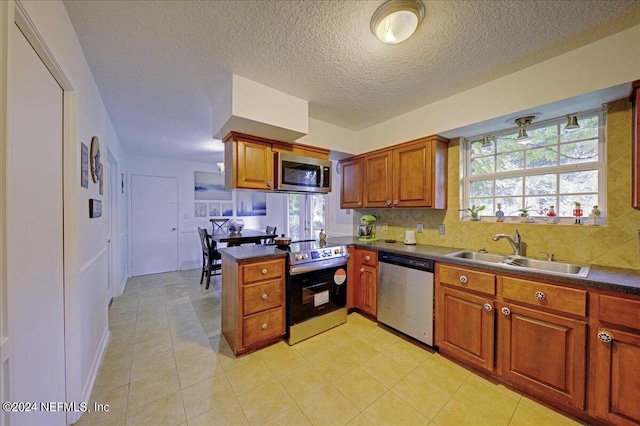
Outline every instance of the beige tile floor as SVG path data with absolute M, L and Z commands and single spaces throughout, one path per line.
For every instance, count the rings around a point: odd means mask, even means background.
M 349 315 L 347 323 L 291 347 L 282 342 L 254 353 L 236 358 L 220 333 L 220 277 L 213 278 L 209 291 L 199 284 L 200 270 L 193 270 L 129 278 L 123 295 L 115 299 L 109 313 L 111 339 L 96 381 L 90 403 L 109 404 L 109 412 L 87 412 L 77 424 L 126 425 L 384 425 L 579 425 L 572 420 L 500 385 L 488 381 L 444 358 L 414 345 L 379 327 L 373 322 L 357 314 Z

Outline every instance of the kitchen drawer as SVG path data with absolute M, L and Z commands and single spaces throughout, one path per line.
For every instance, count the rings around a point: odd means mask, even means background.
M 377 251 L 358 249 L 359 253 L 359 260 L 362 265 L 377 266 L 378 264 L 378 255 Z
M 281 277 L 284 273 L 284 262 L 281 258 L 276 260 L 256 262 L 257 263 L 250 263 L 243 265 L 244 284 L 260 281 L 268 280 Z
M 507 300 L 520 302 L 532 305 L 539 306 L 558 311 L 581 316 L 586 316 L 587 295 L 587 291 L 519 279 L 504 277 L 502 289 L 503 291 L 503 299 Z
M 635 329 L 640 329 L 640 301 L 631 299 L 604 295 L 599 295 L 598 306 L 598 317 L 599 321 L 623 326 Z
M 243 347 L 248 347 L 256 343 L 284 335 L 284 311 L 282 307 L 278 307 L 269 310 L 248 316 L 243 319 Z
M 284 285 L 281 279 L 277 279 L 263 283 L 244 286 L 243 290 L 244 294 L 243 301 L 243 309 L 244 315 L 248 315 L 283 305 L 283 289 Z
M 459 267 L 437 264 L 437 274 L 439 283 L 455 287 L 462 288 L 490 295 L 495 295 L 495 274 L 480 272 Z

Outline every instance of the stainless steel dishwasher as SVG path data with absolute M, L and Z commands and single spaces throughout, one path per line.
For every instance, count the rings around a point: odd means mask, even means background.
M 378 255 L 379 265 L 378 304 L 378 321 L 428 345 L 433 346 L 433 326 L 434 260 L 415 258 L 398 254 L 380 251 Z

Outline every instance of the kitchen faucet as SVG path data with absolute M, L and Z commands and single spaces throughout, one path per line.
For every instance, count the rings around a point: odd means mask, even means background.
M 513 239 L 507 235 L 505 234 L 497 234 L 492 237 L 492 241 L 497 241 L 505 237 L 512 247 L 516 256 L 520 255 L 521 249 L 521 238 L 519 233 L 517 229 L 516 228 L 515 234 Z

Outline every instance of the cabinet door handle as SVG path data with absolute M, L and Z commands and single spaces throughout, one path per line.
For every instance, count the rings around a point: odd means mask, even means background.
M 370 261 L 370 256 L 368 255 L 365 256 L 365 261 L 368 261 L 366 262 Z
M 358 201 L 357 204 L 358 206 L 362 206 L 362 202 L 360 201 Z
M 261 328 L 263 329 L 261 330 L 266 330 L 268 326 L 266 323 L 264 323 Z
M 468 282 L 468 278 L 465 276 L 463 275 L 459 277 L 460 282 L 463 283 L 463 284 Z
M 262 297 L 261 297 L 263 301 L 266 300 L 267 300 L 268 296 L 265 292 L 263 295 L 262 293 Z
M 270 181 L 266 183 L 267 187 L 270 187 L 268 188 L 272 187 L 272 182 Z
M 361 267 L 360 269 L 360 273 L 362 273 L 366 270 L 365 269 Z
M 393 204 L 396 206 L 400 203 L 399 202 L 398 200 L 394 200 Z
M 612 341 L 613 340 L 613 336 L 609 333 L 605 331 L 600 331 L 599 333 L 598 331 L 597 337 L 599 340 L 605 343 L 608 343 Z
M 483 304 L 484 308 L 487 312 L 491 312 L 493 308 L 491 304 L 487 303 Z
M 263 275 L 266 275 L 268 271 L 266 268 L 263 268 L 261 272 Z
M 507 307 L 503 307 L 501 310 L 502 313 L 506 316 L 510 315 L 511 313 L 510 309 Z
M 539 291 L 538 291 L 536 292 L 535 293 L 535 298 L 540 301 L 544 300 L 546 296 L 545 295 L 543 292 Z
M 387 206 L 391 206 L 392 204 L 391 200 L 387 200 L 386 203 Z

